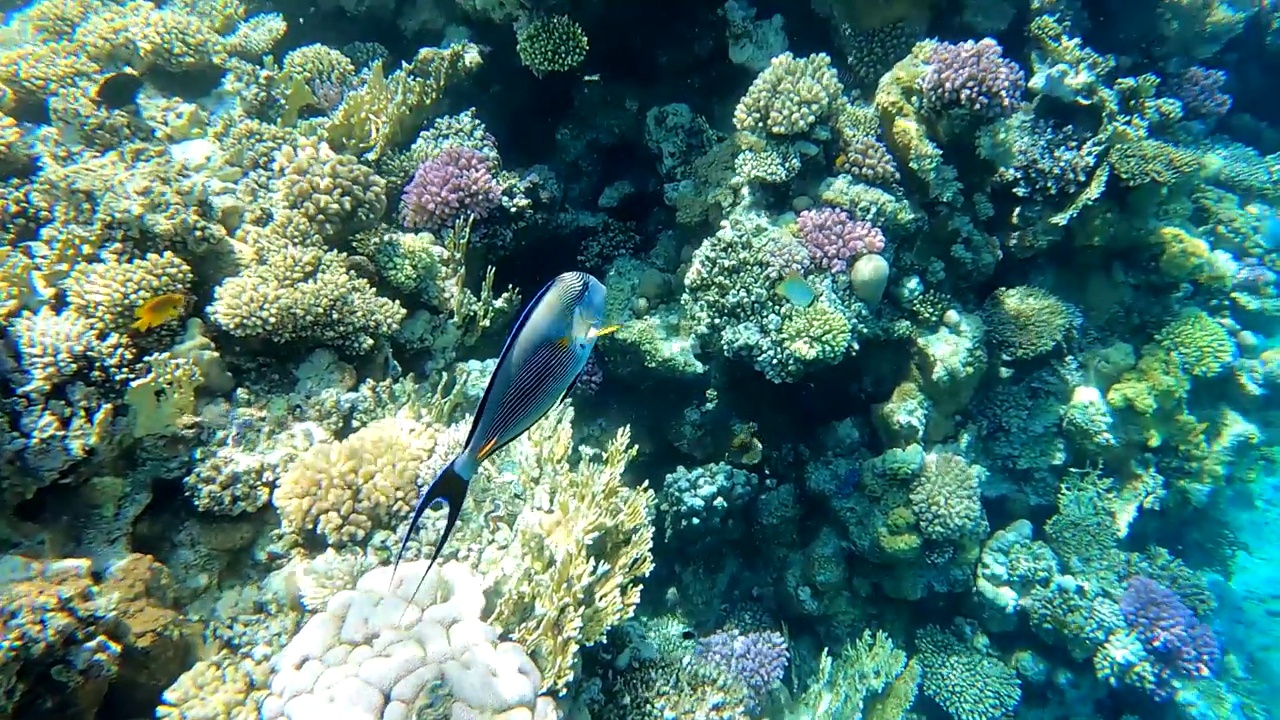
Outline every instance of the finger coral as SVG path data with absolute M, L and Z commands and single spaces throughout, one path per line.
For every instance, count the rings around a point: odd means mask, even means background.
M 565 72 L 577 66 L 584 60 L 589 47 L 589 41 L 581 26 L 569 17 L 562 15 L 554 15 L 534 20 L 518 30 L 516 47 L 521 63 L 538 76 L 552 72 Z
M 977 41 L 967 41 L 959 43 L 928 41 L 926 51 L 922 54 L 925 70 L 917 81 L 923 107 L 930 112 L 939 113 L 957 111 L 980 117 L 1000 117 L 1012 114 L 1020 105 L 1026 82 L 1024 73 L 1016 63 L 1004 57 L 1002 47 L 990 37 Z
M 772 59 L 770 65 L 757 76 L 735 109 L 734 124 L 738 130 L 759 134 L 795 135 L 807 132 L 820 122 L 829 119 L 843 90 L 836 71 L 831 65 L 831 58 L 823 52 L 798 59 L 788 51 Z
M 836 273 L 844 272 L 853 261 L 863 254 L 883 252 L 885 245 L 884 233 L 870 223 L 863 220 L 854 220 L 844 209 L 831 207 L 803 210 L 797 217 L 799 233 L 815 264 Z
M 468 147 L 450 146 L 422 163 L 405 189 L 401 199 L 400 216 L 402 224 L 409 228 L 435 231 L 453 226 L 455 222 L 471 217 L 483 218 L 501 202 L 501 189 L 493 177 L 492 159 L 480 151 Z

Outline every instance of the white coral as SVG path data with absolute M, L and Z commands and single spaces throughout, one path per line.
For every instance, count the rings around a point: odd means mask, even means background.
M 272 663 L 271 693 L 261 706 L 263 719 L 342 718 L 346 720 L 400 720 L 413 717 L 416 709 L 426 706 L 447 710 L 448 717 L 502 720 L 554 720 L 558 716 L 553 699 L 538 694 L 542 676 L 519 644 L 497 641 L 497 631 L 480 617 L 485 604 L 484 583 L 470 568 L 454 561 L 434 570 L 415 595 L 414 591 L 428 564 L 425 560 L 402 564 L 392 580 L 390 567 L 378 568 L 364 575 L 353 589 L 334 594 L 324 612 L 311 618 Z

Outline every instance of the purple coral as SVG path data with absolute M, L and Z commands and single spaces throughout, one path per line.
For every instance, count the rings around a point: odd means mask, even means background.
M 929 49 L 925 59 L 925 70 L 917 82 L 925 110 L 937 112 L 957 110 L 985 117 L 1002 117 L 1014 113 L 1020 105 L 1025 84 L 1025 75 L 1017 63 L 1003 57 L 1001 45 L 990 37 L 979 41 L 967 41 L 960 43 L 935 42 Z
M 782 680 L 789 663 L 789 646 L 783 634 L 773 631 L 741 633 L 734 630 L 722 630 L 698 641 L 695 651 L 695 655 L 729 675 L 740 679 L 751 692 L 758 705 L 764 701 L 771 688 Z
M 1221 658 L 1221 650 L 1218 640 L 1210 627 L 1200 621 L 1175 592 L 1146 577 L 1134 576 L 1128 580 L 1120 604 L 1126 624 L 1152 658 L 1157 675 L 1153 696 L 1162 701 L 1173 695 L 1175 679 L 1189 677 L 1207 677 L 1213 674 Z
M 868 222 L 854 219 L 843 208 L 823 207 L 815 209 L 808 209 L 799 213 L 797 220 L 800 236 L 815 264 L 825 267 L 833 272 L 844 272 L 854 259 L 865 254 L 882 252 L 885 246 L 885 237 L 880 229 Z
M 1223 70 L 1209 69 L 1199 66 L 1193 66 L 1183 71 L 1172 80 L 1171 89 L 1173 96 L 1181 102 L 1185 114 L 1189 117 L 1216 120 L 1226 114 L 1232 105 L 1232 98 L 1221 90 L 1228 76 Z
M 588 358 L 574 388 L 575 393 L 587 396 L 594 395 L 602 384 L 604 377 L 602 366 L 593 352 Z
M 490 157 L 478 150 L 461 146 L 450 146 L 421 164 L 406 187 L 401 199 L 400 216 L 402 224 L 409 228 L 433 231 L 452 226 L 455 222 L 469 214 L 479 218 L 486 217 L 489 211 L 498 206 L 501 200 L 501 188 L 493 176 L 493 163 Z

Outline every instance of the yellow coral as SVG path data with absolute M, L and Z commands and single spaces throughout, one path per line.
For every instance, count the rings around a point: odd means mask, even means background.
M 1192 376 L 1209 377 L 1219 374 L 1237 358 L 1237 350 L 1235 342 L 1228 331 L 1219 323 L 1202 311 L 1194 310 L 1185 313 L 1164 328 L 1157 337 L 1159 344 L 1176 358 L 1184 370 Z
M 286 532 L 301 538 L 315 533 L 325 538 L 330 546 L 340 547 L 362 541 L 374 528 L 387 525 L 392 519 L 410 514 L 418 496 L 417 476 L 420 468 L 442 466 L 447 459 L 443 455 L 445 448 L 437 447 L 437 436 L 431 427 L 407 419 L 389 418 L 374 422 L 341 441 L 319 443 L 296 461 L 283 476 L 272 498 Z
M 425 48 L 420 50 L 412 63 L 403 63 L 400 69 L 386 77 L 380 62 L 372 67 L 365 85 L 347 94 L 339 107 L 335 110 L 326 130 L 328 142 L 335 148 L 377 159 L 419 129 L 450 83 L 480 66 L 479 48 L 469 43 L 457 43 L 445 49 Z
M 151 370 L 145 377 L 131 382 L 124 399 L 131 409 L 130 418 L 133 437 L 143 437 L 149 435 L 170 435 L 179 432 L 195 413 L 195 392 L 201 384 L 202 379 L 199 369 L 192 360 L 172 356 L 168 353 L 158 353 L 148 358 Z
M 652 570 L 652 518 L 654 494 L 645 484 L 632 488 L 622 480 L 626 465 L 636 454 L 627 426 L 619 430 L 603 454 L 588 451 L 575 469 L 568 466 L 572 447 L 572 408 L 563 405 L 531 430 L 526 455 L 517 459 L 523 480 L 537 491 L 517 523 L 509 563 L 494 586 L 499 598 L 491 621 L 525 646 L 543 674 L 543 690 L 563 690 L 574 676 L 578 650 L 602 640 L 608 629 L 630 617 L 639 601 L 642 579 Z

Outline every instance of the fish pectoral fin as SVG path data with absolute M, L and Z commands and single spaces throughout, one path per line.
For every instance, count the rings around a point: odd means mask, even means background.
M 589 338 L 595 338 L 614 333 L 623 326 L 620 324 L 616 324 L 601 328 L 593 328 L 589 330 L 588 335 Z

